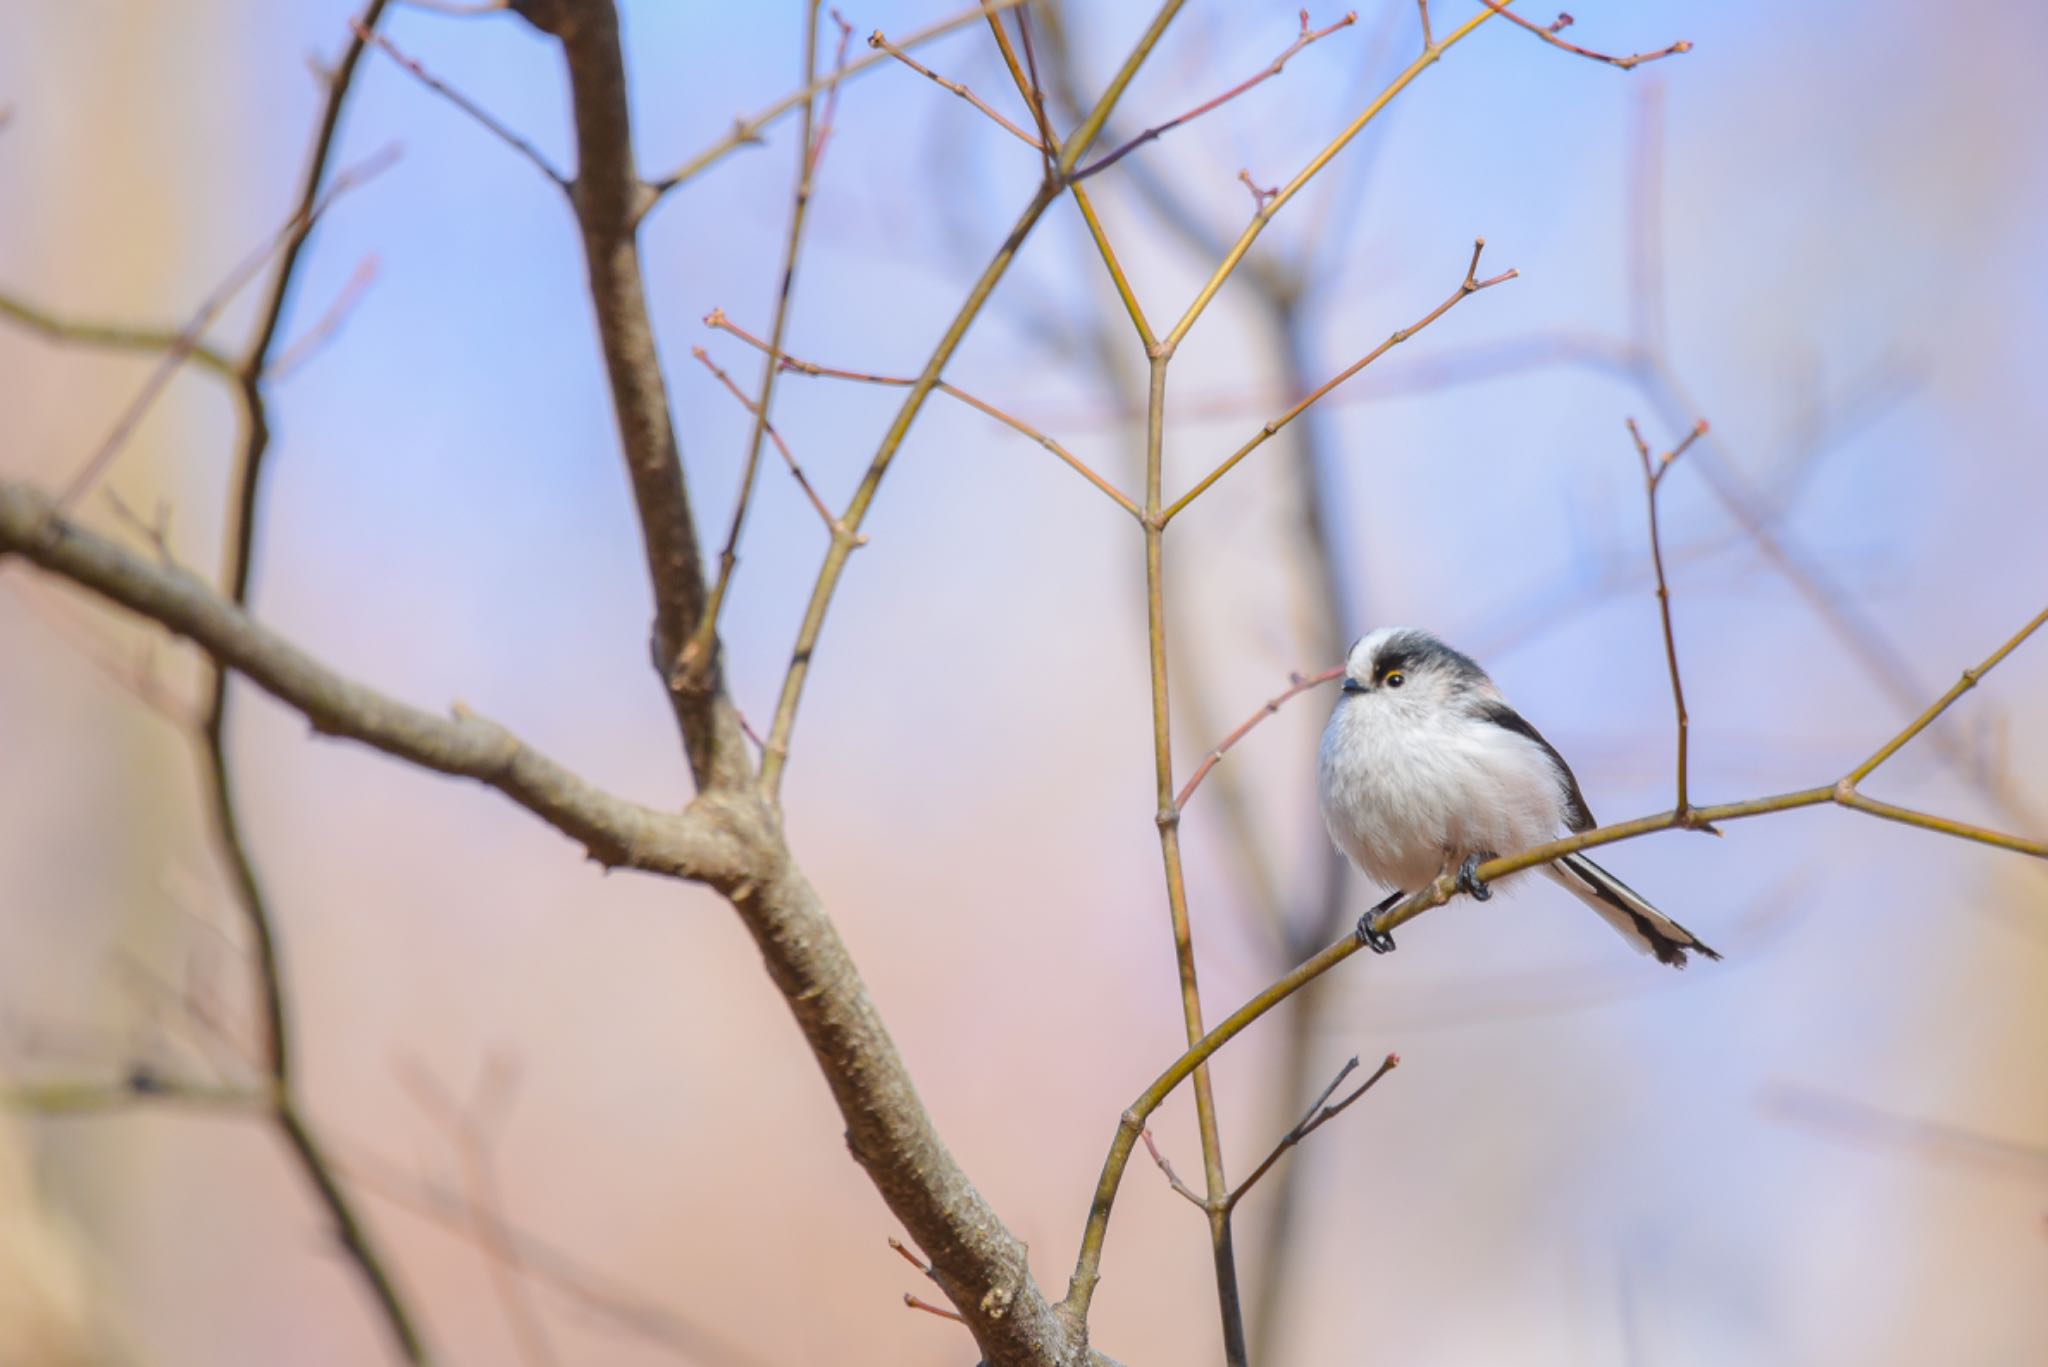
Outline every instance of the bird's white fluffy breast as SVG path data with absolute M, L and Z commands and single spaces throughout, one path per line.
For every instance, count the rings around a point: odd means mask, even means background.
M 1373 879 L 1390 888 L 1413 890 L 1474 853 L 1510 853 L 1554 837 L 1562 827 L 1562 793 L 1555 765 L 1542 748 L 1516 732 L 1453 709 L 1413 710 L 1382 694 L 1347 696 L 1336 708 L 1324 734 L 1319 759 L 1319 797 L 1331 839 Z

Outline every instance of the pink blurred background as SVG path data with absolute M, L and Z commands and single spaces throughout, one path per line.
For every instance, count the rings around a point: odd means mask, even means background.
M 1306 263 L 1295 345 L 1318 381 L 1424 313 L 1458 282 L 1475 233 L 1521 279 L 1463 303 L 1221 484 L 1169 537 L 1180 773 L 1265 698 L 1372 624 L 1416 622 L 1473 651 L 1574 765 L 1607 820 L 1668 803 L 1670 706 L 1626 414 L 1664 443 L 1704 414 L 1716 433 L 1664 486 L 1698 798 L 1721 801 L 1833 780 L 2042 606 L 2048 301 L 2034 275 L 2048 186 L 2039 68 L 2048 16 L 2024 6 L 1740 3 L 1590 6 L 1568 36 L 1619 52 L 1693 39 L 1692 54 L 1622 74 L 1493 23 L 1431 70 L 1260 241 L 1260 260 Z M 1545 888 L 1442 910 L 1332 975 L 1305 1033 L 1283 1012 L 1230 1047 L 1215 1070 L 1231 1168 L 1248 1170 L 1344 1057 L 1401 1053 L 1404 1067 L 1302 1150 L 1271 1362 L 2013 1364 L 2048 1360 L 2048 882 L 2038 864 L 1834 810 L 1633 843 L 1610 863 L 1728 955 L 1679 977 L 1633 957 L 1594 919 Z M 502 799 L 332 742 L 245 690 L 232 743 L 255 849 L 278 908 L 307 1094 L 445 1362 L 518 1360 L 486 1258 L 388 1192 L 461 1188 L 456 1151 L 402 1080 L 422 1069 L 459 1097 L 489 1078 L 505 1214 L 587 1272 L 686 1327 L 659 1343 L 545 1284 L 528 1293 L 562 1362 L 960 1364 L 974 1352 L 958 1329 L 900 1304 L 931 1289 L 884 1245 L 899 1228 L 847 1155 L 829 1098 L 739 924 L 709 893 L 594 867 Z M 1116 1116 L 1182 1045 L 1152 810 L 1140 547 L 1128 520 L 1033 444 L 935 400 L 885 486 L 816 658 L 787 789 L 791 838 L 852 948 L 943 1135 L 1060 1292 Z M 399 141 L 404 158 L 321 223 L 286 333 L 310 327 L 369 255 L 377 277 L 332 343 L 278 385 L 257 613 L 345 671 L 428 708 L 460 699 L 624 795 L 680 804 L 688 783 L 644 649 L 649 605 L 569 216 L 534 170 L 378 56 L 351 103 L 343 164 Z M 207 845 L 190 744 L 122 689 L 152 637 L 20 565 L 0 566 L 0 1061 L 9 1082 L 205 1071 L 206 1043 L 143 976 L 215 1004 L 247 1038 L 244 933 Z M 0 290 L 71 316 L 176 325 L 286 213 L 319 95 L 303 60 L 339 49 L 349 4 L 0 7 Z M 143 1108 L 113 1118 L 0 1117 L 0 1360 L 35 1360 L 37 1323 L 151 1364 L 377 1362 L 381 1331 L 272 1134 L 251 1122 Z M 847 86 L 818 190 L 788 346 L 826 365 L 913 373 L 1037 178 L 1036 155 L 912 72 L 887 64 Z M 1414 51 L 1414 9 L 1387 0 L 1247 95 L 1091 183 L 1151 312 L 1175 317 L 1212 266 L 1137 181 L 1159 177 L 1204 234 L 1234 236 L 1258 183 L 1291 176 Z M 723 527 L 748 417 L 687 354 L 698 343 L 750 387 L 758 358 L 697 321 L 714 306 L 764 332 L 774 300 L 795 131 L 787 122 L 677 192 L 644 228 L 650 282 L 699 518 Z M 1328 856 L 1310 780 L 1327 695 L 1310 694 L 1236 749 L 1187 815 L 1195 929 L 1212 1020 L 1288 967 L 1258 889 L 1298 928 L 1311 921 Z M 948 374 L 1135 486 L 1137 353 L 1069 204 L 1035 236 Z M 625 3 L 642 164 L 670 167 L 797 83 L 801 9 Z M 1131 1364 L 1219 1358 L 1203 1226 L 1141 1158 L 1113 1223 L 1093 1340 Z M 1924 740 L 1871 781 L 1874 794 L 2043 837 L 2048 645 L 2035 641 L 1958 706 L 1942 733 L 1990 764 L 2004 799 Z M 1285 347 L 1244 276 L 1196 329 L 1173 369 L 1168 488 L 1184 488 L 1288 402 Z M 99 443 L 151 366 L 0 330 L 0 477 L 56 485 Z M 228 395 L 189 372 L 157 404 L 106 483 L 136 507 L 169 500 L 175 553 L 210 572 L 234 427 Z M 824 536 L 771 461 L 727 617 L 731 688 L 757 722 L 769 712 Z M 520 21 L 393 11 L 396 42 L 566 164 L 559 57 Z M 1119 120 L 1135 131 L 1236 83 L 1290 41 L 1292 6 L 1194 4 L 1128 94 Z M 775 419 L 830 501 L 849 494 L 898 400 L 888 391 L 787 377 Z M 1709 467 L 1757 492 L 1774 534 L 1839 592 L 1820 612 L 1708 490 Z M 1099 89 L 1151 7 L 1091 4 L 1071 37 L 1084 90 Z M 919 54 L 1016 114 L 991 41 L 977 25 Z M 1307 468 L 1334 536 L 1339 608 L 1323 608 L 1298 509 Z M 1686 403 L 1613 359 L 1658 316 Z M 909 0 L 847 10 L 857 32 L 906 33 L 953 8 Z M 1245 1279 L 1257 1299 L 1273 1224 L 1259 1192 L 1238 1219 Z M 1154 1125 L 1183 1173 L 1200 1167 L 1185 1094 Z M 1876 675 L 1830 621 L 1870 621 L 1897 658 Z M 194 697 L 199 673 L 170 645 L 153 651 L 163 688 Z M 253 290 L 215 332 L 238 345 Z M 1297 1038 L 1307 1090 L 1282 1080 Z M 1346 920 L 1379 894 L 1353 879 Z

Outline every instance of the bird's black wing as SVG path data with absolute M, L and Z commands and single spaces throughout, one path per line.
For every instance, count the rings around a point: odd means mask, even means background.
M 1580 832 L 1590 829 L 1596 824 L 1574 775 L 1565 760 L 1535 728 L 1509 705 L 1501 701 L 1485 701 L 1477 704 L 1476 713 L 1479 718 L 1525 737 L 1544 751 L 1556 767 L 1565 807 L 1565 824 L 1571 832 Z

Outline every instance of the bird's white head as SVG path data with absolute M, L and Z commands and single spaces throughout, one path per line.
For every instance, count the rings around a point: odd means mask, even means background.
M 1358 640 L 1349 651 L 1342 686 L 1345 703 L 1415 714 L 1447 708 L 1462 696 L 1477 692 L 1490 695 L 1494 692 L 1490 679 L 1476 662 L 1420 628 L 1387 627 L 1374 630 Z

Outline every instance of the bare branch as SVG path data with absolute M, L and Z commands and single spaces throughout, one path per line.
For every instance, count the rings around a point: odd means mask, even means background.
M 730 131 L 674 170 L 651 183 L 650 191 L 657 199 L 742 146 L 761 143 L 763 129 L 811 100 L 817 94 L 835 89 L 846 81 L 890 60 L 891 53 L 877 51 L 848 65 L 844 70 L 807 82 L 804 86 L 776 100 L 754 115 L 736 118 Z M 1021 5 L 1025 0 L 990 0 L 910 33 L 894 44 L 900 50 L 910 50 L 982 19 Z
M 1683 453 L 1710 428 L 1702 418 L 1681 442 L 1654 461 L 1633 417 L 1626 424 L 1640 459 L 1648 514 L 1649 535 L 1664 642 L 1675 711 L 1677 737 L 1675 810 L 1682 815 L 1689 811 L 1687 783 L 1689 722 L 1675 644 L 1670 597 L 1661 540 L 1657 499 L 1663 476 Z
M 568 190 L 568 181 L 533 144 L 466 96 L 431 73 L 417 60 L 404 53 L 383 34 L 370 32 L 358 24 L 354 26 L 357 36 L 382 50 L 426 88 L 456 107 L 491 134 L 523 157 L 559 188 Z
M 1164 521 L 1170 522 L 1233 468 L 1317 402 L 1388 352 L 1436 321 L 1468 296 L 1518 277 L 1514 268 L 1484 280 L 1477 279 L 1477 268 L 1486 240 L 1476 239 L 1466 275 L 1450 296 L 1412 325 L 1395 332 L 1353 364 L 1298 401 L 1282 415 L 1270 422 L 1163 512 Z
M 146 1106 L 167 1105 L 205 1111 L 220 1111 L 260 1116 L 267 1114 L 274 1104 L 274 1095 L 266 1089 L 190 1082 L 165 1077 L 139 1067 L 117 1084 L 93 1081 L 67 1080 L 0 1087 L 0 1109 L 30 1112 L 44 1116 L 89 1116 L 127 1111 Z
M 835 85 L 828 96 L 824 120 L 815 127 L 815 100 L 805 101 L 799 141 L 791 211 L 767 356 L 759 382 L 759 399 L 749 402 L 700 347 L 692 351 L 755 415 L 738 492 L 714 582 L 699 622 L 674 663 L 669 686 L 682 691 L 702 687 L 704 670 L 714 658 L 719 619 L 738 561 L 738 544 L 752 500 L 764 437 L 771 437 L 833 536 L 845 534 L 843 526 L 826 508 L 769 422 L 779 356 L 792 305 L 796 273 L 813 185 L 829 135 L 838 89 Z M 803 74 L 807 84 L 815 77 L 819 0 L 810 0 L 804 13 Z M 851 27 L 841 22 L 837 66 L 843 68 Z
M 1290 675 L 1290 686 L 1267 701 L 1205 756 L 1176 796 L 1175 805 L 1184 809 L 1195 790 L 1213 767 L 1252 730 L 1298 695 L 1324 683 L 1334 681 L 1342 675 L 1344 667 L 1339 664 L 1312 675 L 1297 673 Z
M 106 471 L 182 364 L 199 348 L 201 335 L 273 256 L 294 246 L 333 201 L 383 171 L 397 158 L 395 145 L 336 175 L 320 198 L 303 204 L 266 242 L 235 266 L 207 298 L 166 350 L 161 361 L 98 448 L 62 488 L 55 502 L 59 509 L 70 508 Z
M 507 1221 L 501 1190 L 484 1132 L 474 1115 L 458 1105 L 441 1084 L 417 1059 L 401 1059 L 396 1067 L 397 1078 L 422 1113 L 443 1131 L 455 1152 L 464 1180 L 466 1214 L 478 1244 L 485 1250 L 493 1285 L 523 1362 L 547 1367 L 558 1359 L 544 1324 L 526 1291 L 526 1272 L 521 1251 Z
M 889 42 L 878 28 L 867 39 L 869 46 L 895 58 L 918 73 L 967 102 L 1014 136 L 1041 153 L 1049 150 L 1042 141 L 1004 116 L 962 83 L 948 80 L 910 57 L 900 47 Z
M 566 60 L 577 149 L 577 176 L 571 200 L 580 226 L 591 296 L 624 462 L 631 481 L 655 611 L 650 652 L 669 698 L 699 791 L 735 790 L 752 784 L 753 763 L 715 657 L 690 672 L 683 688 L 674 687 L 676 666 L 707 610 L 709 589 L 640 265 L 637 226 L 654 197 L 636 169 L 618 16 L 612 0 L 521 0 L 520 17 L 560 40 Z
M 1008 268 L 1020 246 L 1050 206 L 1061 181 L 1087 149 L 1185 0 L 1165 0 L 1087 117 L 1067 141 L 1056 164 L 1057 176 L 1047 178 L 1029 201 L 947 327 L 888 428 L 842 519 L 857 532 L 910 428 L 968 330 Z M 770 796 L 778 794 L 802 693 L 825 618 L 851 549 L 842 539 L 829 548 L 802 618 L 762 759 L 761 785 Z
M 1148 1126 L 1142 1133 L 1142 1139 L 1153 1160 L 1167 1180 L 1172 1190 L 1206 1213 L 1211 1208 L 1208 1200 L 1188 1186 L 1178 1175 L 1170 1162 L 1159 1149 Z
M 937 390 L 993 418 L 1046 449 L 1134 517 L 1142 516 L 1136 504 L 1059 442 L 1014 415 L 943 379 L 932 386 Z M 781 369 L 813 377 L 833 378 L 888 387 L 912 387 L 918 382 L 912 377 L 880 375 L 824 366 L 782 354 L 779 359 Z M 721 330 L 766 353 L 769 344 L 733 323 L 722 309 L 715 309 L 702 320 L 709 327 Z
M 1086 179 L 1108 168 L 1139 147 L 1221 106 L 1281 73 L 1291 58 L 1320 39 L 1357 23 L 1357 11 L 1347 12 L 1343 18 L 1320 29 L 1311 30 L 1307 9 L 1300 10 L 1300 30 L 1296 39 L 1261 71 L 1207 101 L 1168 121 L 1147 129 L 1099 159 L 1075 171 L 1072 178 L 1077 181 Z
M 1625 56 L 1615 56 L 1580 47 L 1557 36 L 1560 30 L 1574 22 L 1569 14 L 1561 15 L 1557 21 L 1548 27 L 1537 24 L 1507 9 L 1512 0 L 1478 0 L 1481 4 L 1547 43 L 1561 50 L 1624 70 L 1630 70 L 1643 64 L 1693 50 L 1691 41 L 1680 40 L 1662 49 Z
M 763 430 L 782 456 L 786 465 L 832 537 L 849 537 L 856 546 L 867 544 L 868 539 L 865 535 L 852 532 L 827 507 L 795 459 L 785 441 L 771 424 L 761 421 L 761 408 L 733 382 L 728 374 L 714 363 L 702 347 L 692 347 L 691 355 L 700 361 L 749 413 L 755 415 Z
M 1278 190 L 1253 216 L 1176 323 L 1159 345 L 1170 356 L 1238 267 L 1272 218 L 1426 69 L 1500 10 L 1489 7 L 1425 50 L 1400 73 L 1298 173 Z
M 267 383 L 278 383 L 287 378 L 323 347 L 332 341 L 376 278 L 378 271 L 378 258 L 372 253 L 363 258 L 321 318 L 265 368 L 262 378 Z
M 221 378 L 234 381 L 236 365 L 222 351 L 182 330 L 140 328 L 113 324 L 67 320 L 13 296 L 0 294 L 0 315 L 55 343 L 93 347 L 109 350 L 154 353 L 174 352 L 183 346 L 185 359 Z
M 48 497 L 21 485 L 0 481 L 0 558 L 15 553 L 195 642 L 223 668 L 231 668 L 306 716 L 317 733 L 350 738 L 439 773 L 476 779 L 502 792 L 565 834 L 582 841 L 598 861 L 699 879 L 731 881 L 731 858 L 702 815 L 666 813 L 638 806 L 603 792 L 527 746 L 500 726 L 458 707 L 452 718 L 434 717 L 341 676 L 258 624 L 187 571 L 155 564 L 62 516 Z
M 1278 1161 L 1288 1150 L 1296 1146 L 1310 1134 L 1351 1106 L 1400 1063 L 1399 1055 L 1390 1053 L 1368 1078 L 1335 1104 L 1326 1104 L 1342 1083 L 1360 1064 L 1354 1055 L 1339 1071 L 1330 1083 L 1309 1107 L 1301 1120 L 1280 1140 L 1269 1154 L 1228 1196 L 1227 1203 L 1234 1207 L 1244 1196 Z

